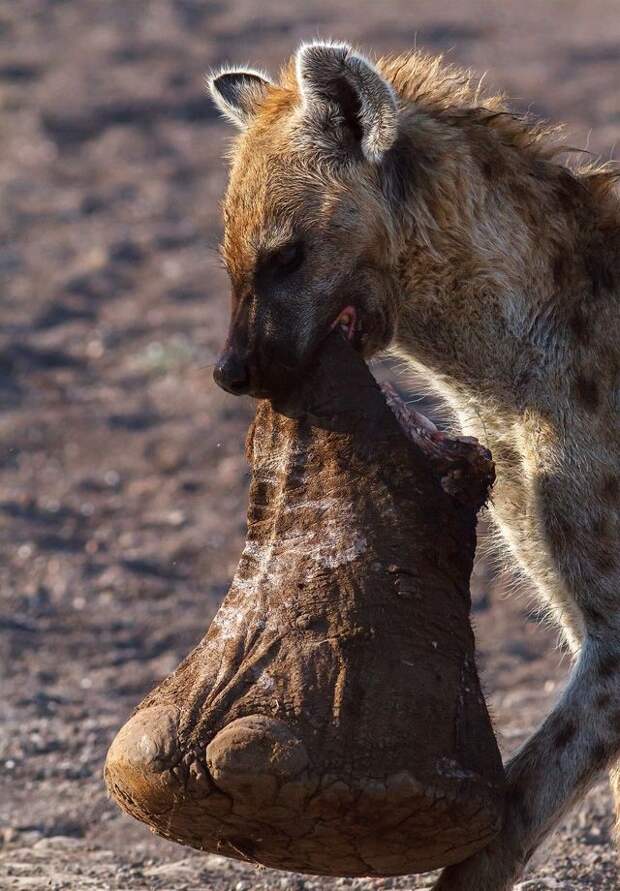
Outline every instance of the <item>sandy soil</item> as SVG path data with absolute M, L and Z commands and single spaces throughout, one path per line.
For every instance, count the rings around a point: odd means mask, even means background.
M 494 3 L 477 0 L 394 0 L 382 6 L 368 0 L 314 0 L 295 6 L 274 0 L 227 2 L 196 0 L 4 0 L 0 5 L 0 303 L 0 678 L 0 887 L 10 889 L 246 889 L 417 888 L 425 879 L 326 880 L 262 871 L 165 843 L 119 812 L 105 795 L 100 774 L 107 745 L 134 705 L 201 638 L 234 570 L 243 541 L 247 472 L 241 450 L 252 404 L 225 396 L 212 383 L 210 366 L 224 335 L 228 289 L 213 248 L 219 236 L 217 203 L 223 187 L 226 131 L 202 91 L 202 72 L 228 59 L 275 68 L 301 39 L 319 34 L 351 39 L 382 52 L 421 45 L 479 69 L 515 98 L 517 106 L 568 122 L 571 142 L 608 156 L 619 133 L 620 14 L 616 0 Z M 558 697 L 568 662 L 555 647 L 555 634 L 530 618 L 526 594 L 508 596 L 512 580 L 481 558 L 473 585 L 481 668 L 506 754 L 522 741 Z M 616 856 L 610 841 L 611 805 L 604 778 L 533 862 L 523 889 L 616 889 Z

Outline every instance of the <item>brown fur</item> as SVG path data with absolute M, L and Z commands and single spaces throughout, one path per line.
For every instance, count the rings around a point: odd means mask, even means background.
M 505 831 L 485 852 L 443 874 L 438 886 L 443 891 L 508 891 L 536 847 L 602 767 L 620 756 L 620 482 L 620 202 L 614 188 L 619 173 L 612 167 L 591 165 L 572 169 L 561 162 L 557 132 L 510 113 L 501 97 L 487 95 L 468 75 L 420 52 L 380 60 L 358 80 L 359 56 L 338 47 L 303 48 L 275 85 L 266 82 L 263 100 L 233 148 L 223 251 L 233 284 L 235 306 L 229 346 L 242 342 L 260 389 L 274 385 L 273 367 L 298 372 L 344 305 L 355 304 L 362 324 L 357 343 L 367 354 L 388 346 L 419 371 L 454 408 L 464 432 L 475 435 L 492 448 L 498 471 L 492 515 L 514 559 L 532 580 L 550 614 L 559 622 L 576 661 L 571 681 L 553 713 L 507 767 L 511 789 Z M 254 282 L 258 257 L 297 237 L 308 243 L 303 265 L 294 277 L 261 290 Z M 398 130 L 390 130 L 394 106 L 398 114 Z M 235 320 L 244 304 L 248 308 L 241 326 Z M 527 801 L 527 820 L 517 802 Z

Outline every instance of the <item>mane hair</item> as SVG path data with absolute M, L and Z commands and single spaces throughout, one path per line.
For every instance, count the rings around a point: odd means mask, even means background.
M 567 146 L 563 140 L 564 126 L 550 125 L 529 115 L 515 112 L 508 107 L 505 95 L 489 93 L 484 87 L 484 77 L 475 77 L 471 71 L 445 62 L 442 57 L 415 50 L 403 54 L 379 58 L 375 66 L 395 89 L 403 104 L 410 103 L 429 116 L 453 124 L 477 124 L 492 128 L 499 136 L 503 144 L 519 150 L 535 160 L 553 162 L 568 170 L 594 193 L 598 199 L 610 199 L 615 204 L 616 216 L 620 220 L 620 200 L 615 188 L 620 179 L 620 167 L 614 162 L 603 163 L 590 159 L 584 164 L 570 166 L 558 160 L 558 156 L 568 153 L 577 154 L 589 154 L 584 150 Z

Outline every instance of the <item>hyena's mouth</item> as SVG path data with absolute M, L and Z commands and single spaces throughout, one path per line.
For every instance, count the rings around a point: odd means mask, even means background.
M 348 304 L 340 313 L 331 325 L 330 330 L 339 328 L 347 340 L 351 342 L 355 339 L 356 332 L 358 327 L 357 312 L 354 306 Z
M 439 430 L 430 419 L 406 405 L 389 383 L 384 383 L 381 387 L 388 405 L 396 417 L 405 433 L 427 456 L 439 477 L 444 491 L 462 501 L 481 505 L 487 502 L 490 488 L 496 476 L 491 454 L 476 438 L 468 436 L 451 436 Z
M 386 382 L 381 387 L 389 406 L 393 411 L 406 434 L 424 450 L 428 451 L 428 443 L 442 444 L 448 438 L 447 434 L 439 429 L 428 417 L 402 402 L 392 385 Z M 459 437 L 460 441 L 470 443 L 477 442 L 473 437 Z

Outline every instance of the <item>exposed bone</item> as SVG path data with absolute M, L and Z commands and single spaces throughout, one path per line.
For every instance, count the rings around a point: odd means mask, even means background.
M 428 870 L 463 859 L 487 843 L 499 829 L 502 809 L 502 766 L 475 669 L 473 637 L 469 623 L 469 580 L 475 546 L 476 510 L 485 499 L 494 474 L 488 453 L 474 442 L 437 437 L 390 394 L 390 407 L 362 360 L 338 333 L 333 333 L 300 390 L 279 405 L 261 402 L 246 445 L 252 470 L 247 540 L 232 586 L 203 640 L 178 668 L 145 698 L 111 745 L 104 770 L 109 791 L 122 808 L 165 837 L 205 850 L 278 868 L 332 875 L 387 875 Z

